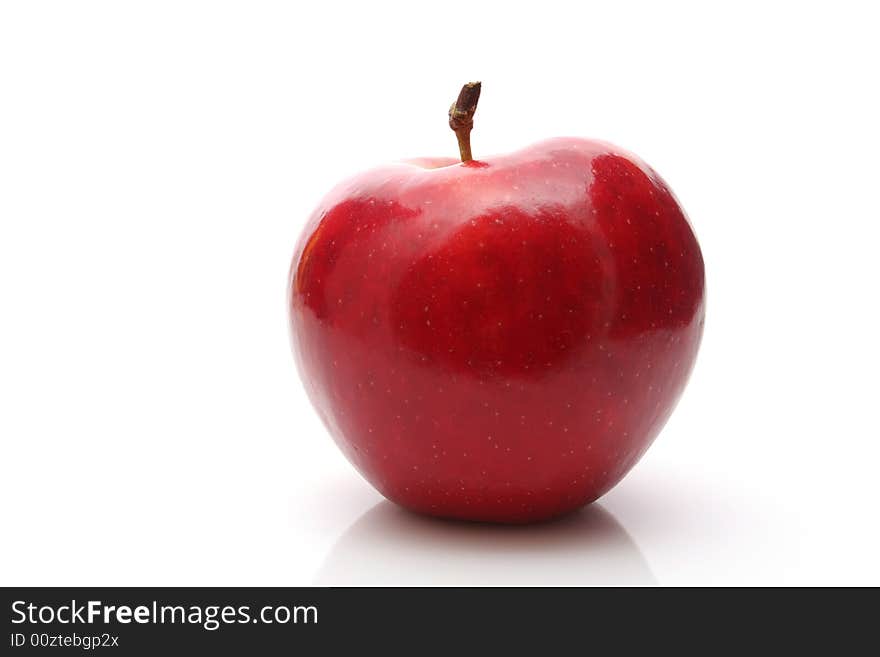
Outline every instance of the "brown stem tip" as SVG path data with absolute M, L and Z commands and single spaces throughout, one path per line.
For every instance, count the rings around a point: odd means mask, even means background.
M 473 119 L 479 99 L 481 90 L 481 82 L 469 82 L 463 86 L 455 103 L 449 109 L 449 126 L 455 132 L 458 142 L 462 162 L 467 162 L 473 160 L 470 143 L 470 133 L 473 127 Z

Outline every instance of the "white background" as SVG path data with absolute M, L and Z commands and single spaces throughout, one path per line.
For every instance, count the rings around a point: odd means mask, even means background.
M 878 380 L 878 237 L 878 40 L 870 3 L 477 2 L 4 2 L 0 10 L 0 583 L 7 585 L 207 585 L 571 583 L 748 584 L 880 584 Z M 391 159 L 457 153 L 445 113 L 463 81 L 485 82 L 473 140 L 477 157 L 565 134 L 601 137 L 634 151 L 660 171 L 684 203 L 704 250 L 709 291 L 707 330 L 695 373 L 675 414 L 644 460 L 599 505 L 559 523 L 522 529 L 464 526 L 415 518 L 382 501 L 338 453 L 307 402 L 289 351 L 284 287 L 293 245 L 309 211 L 339 178 Z

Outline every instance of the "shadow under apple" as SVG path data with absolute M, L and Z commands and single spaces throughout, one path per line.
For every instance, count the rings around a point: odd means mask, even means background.
M 597 504 L 547 523 L 523 526 L 507 526 L 438 520 L 412 514 L 384 500 L 367 511 L 346 530 L 334 545 L 316 576 L 315 584 L 324 586 L 495 585 L 654 585 L 658 582 L 636 544 L 612 514 Z

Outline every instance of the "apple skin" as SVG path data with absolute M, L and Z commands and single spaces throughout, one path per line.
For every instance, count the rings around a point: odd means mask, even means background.
M 311 216 L 295 251 L 288 284 L 293 350 L 309 397 L 341 450 L 367 480 L 390 500 L 422 514 L 479 521 L 522 523 L 552 518 L 593 501 L 613 487 L 641 457 L 672 412 L 692 370 L 704 324 L 704 267 L 700 248 L 683 210 L 663 180 L 638 158 L 605 142 L 559 137 L 509 155 L 462 163 L 451 159 L 429 159 L 385 166 L 336 186 Z

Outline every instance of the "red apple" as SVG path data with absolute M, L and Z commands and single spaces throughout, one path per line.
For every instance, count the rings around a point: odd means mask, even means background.
M 296 249 L 291 269 L 289 303 L 295 356 L 310 399 L 344 454 L 383 495 L 409 509 L 432 515 L 473 520 L 521 523 L 549 518 L 590 503 L 614 486 L 645 452 L 673 410 L 694 364 L 704 323 L 704 267 L 699 245 L 679 203 L 660 176 L 635 156 L 606 142 L 559 137 L 508 155 L 471 160 L 468 137 L 473 109 L 461 97 L 449 116 L 460 139 L 463 160 L 435 159 L 388 165 L 350 179 L 331 191 L 312 215 Z

